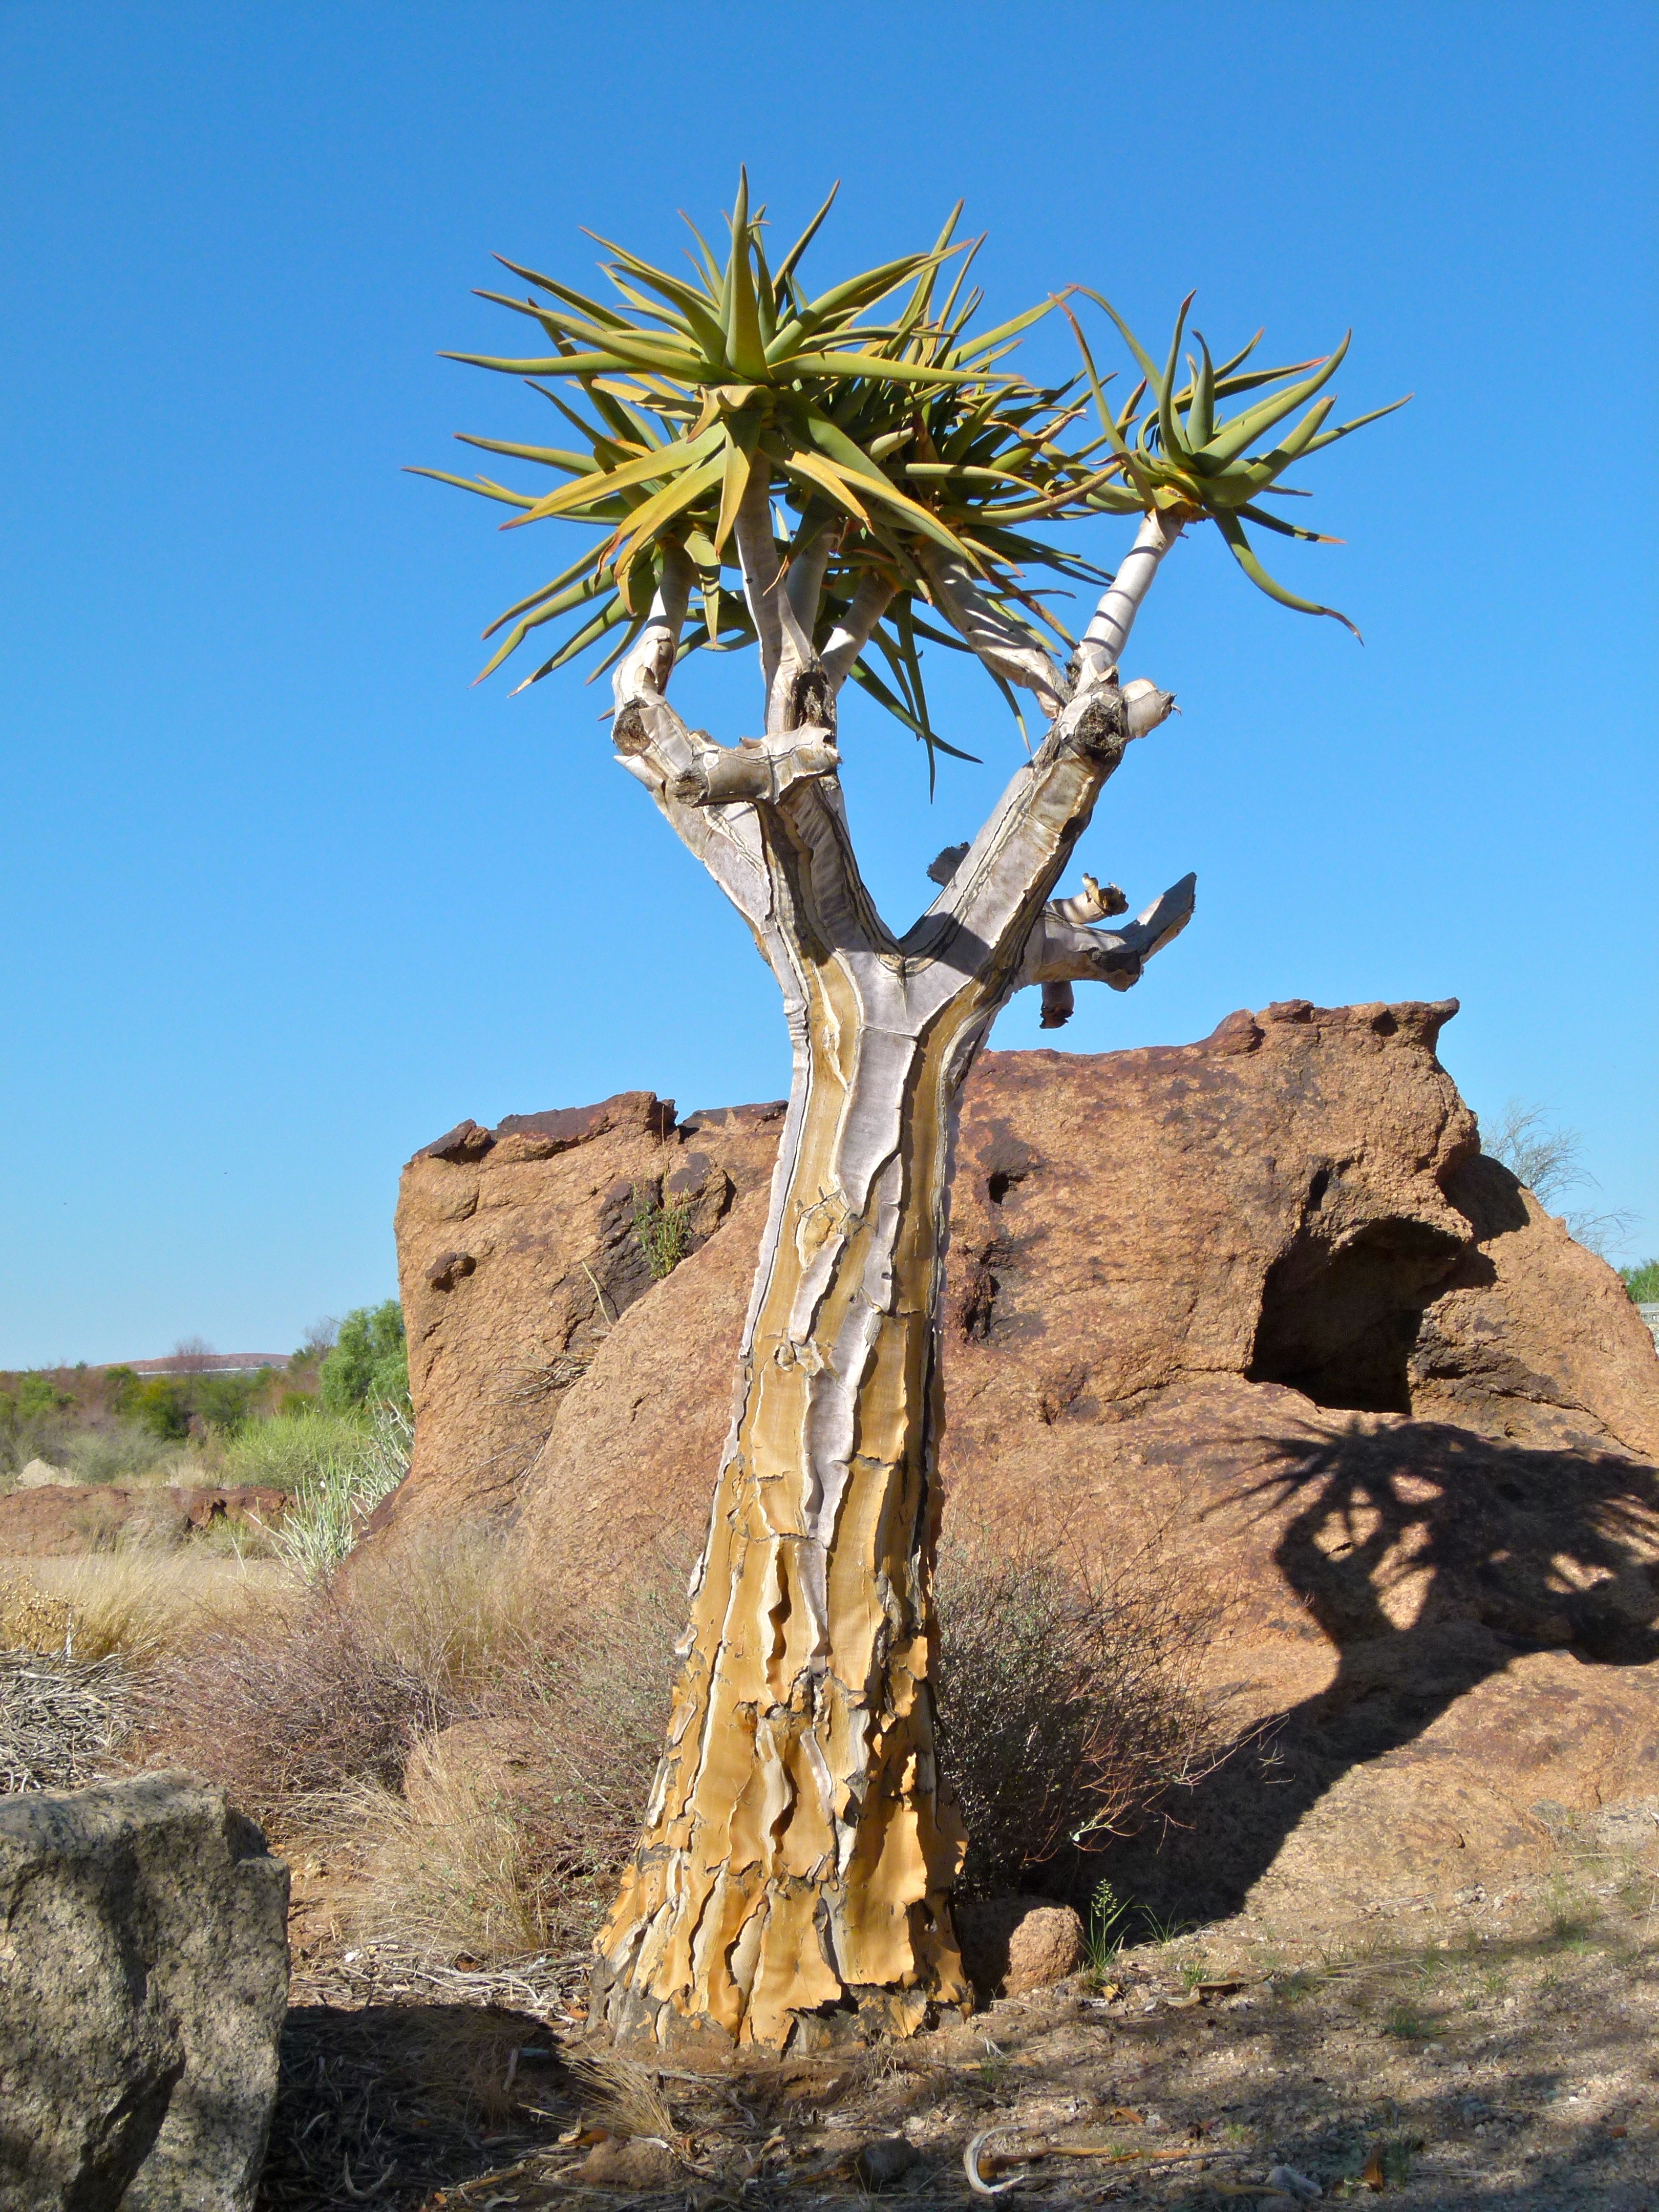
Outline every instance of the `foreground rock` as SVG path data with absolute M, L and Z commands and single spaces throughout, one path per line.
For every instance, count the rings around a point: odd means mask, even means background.
M 965 1968 L 980 1998 L 1013 1997 L 1054 1986 L 1077 1971 L 1085 1960 L 1085 1933 L 1079 1916 L 1071 1908 L 1042 1898 L 1018 1896 L 961 1902 L 954 1909 L 954 1918 Z
M 252 1824 L 228 1808 L 223 1794 L 183 1775 L 158 1775 L 63 1795 L 36 1794 L 0 1801 L 0 2206 L 4 2211 L 244 2212 L 252 2205 L 276 2092 L 277 2042 L 286 2008 L 288 1873 Z
M 1480 1148 L 1477 1127 L 1435 1054 L 1452 1002 L 1316 1009 L 1299 1001 L 1231 1016 L 1200 1044 L 1104 1055 L 988 1054 L 965 1092 L 948 1268 L 946 1526 L 1126 1567 L 1147 1548 L 1229 1608 L 1209 1654 L 1242 1749 L 1178 1808 L 1181 1827 L 1114 1846 L 1113 1880 L 1163 1912 L 1328 1920 L 1534 1877 L 1557 1866 L 1569 1826 L 1645 1835 L 1659 1807 L 1659 1358 L 1619 1279 Z M 410 1163 L 398 1210 L 400 1262 L 418 1422 L 413 1474 L 381 1516 L 382 1541 L 483 1516 L 512 1525 L 574 1613 L 665 1568 L 682 1571 L 702 1537 L 781 1106 L 675 1116 L 648 1092 L 588 1109 L 457 1130 Z M 638 1208 L 684 1199 L 689 1252 L 653 1283 L 634 1224 Z

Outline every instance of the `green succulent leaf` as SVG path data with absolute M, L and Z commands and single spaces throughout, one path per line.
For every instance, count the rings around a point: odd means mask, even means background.
M 1234 515 L 1215 517 L 1220 532 L 1243 570 L 1259 588 L 1279 603 L 1294 610 L 1334 619 L 1348 629 L 1358 641 L 1363 642 L 1359 631 L 1349 618 L 1335 609 L 1297 597 L 1281 586 L 1267 572 L 1250 547 L 1240 521 Z
M 489 674 L 552 622 L 569 627 L 528 683 L 581 659 L 599 674 L 639 635 L 671 548 L 684 548 L 696 573 L 702 620 L 686 625 L 678 651 L 728 650 L 755 640 L 732 540 L 738 507 L 760 476 L 789 561 L 812 547 L 824 579 L 816 632 L 822 641 L 873 569 L 894 594 L 854 676 L 936 757 L 958 753 L 932 726 L 921 647 L 966 650 L 931 606 L 924 553 L 937 546 L 968 564 L 990 602 L 1049 650 L 1073 642 L 1045 582 L 1099 588 L 1110 572 L 1025 528 L 1163 509 L 1186 524 L 1213 520 L 1249 580 L 1285 606 L 1346 618 L 1287 591 L 1261 566 L 1243 526 L 1313 542 L 1334 542 L 1260 505 L 1292 490 L 1278 480 L 1292 465 L 1393 410 L 1384 407 L 1334 426 L 1328 386 L 1346 351 L 1278 368 L 1254 366 L 1262 333 L 1219 360 L 1197 331 L 1182 356 L 1191 297 L 1180 307 L 1166 361 L 1158 364 L 1109 301 L 1087 287 L 1069 287 L 980 328 L 982 298 L 969 278 L 981 240 L 956 238 L 962 208 L 951 208 L 932 244 L 808 293 L 800 270 L 836 198 L 833 190 L 774 268 L 765 220 L 742 171 L 718 257 L 691 220 L 689 268 L 672 272 L 602 237 L 607 300 L 501 256 L 532 296 L 481 295 L 535 324 L 552 350 L 531 359 L 456 353 L 445 357 L 525 379 L 558 410 L 570 445 L 465 434 L 464 443 L 544 474 L 532 491 L 432 468 L 413 471 L 509 507 L 508 530 L 535 521 L 578 525 L 590 533 L 585 551 L 491 623 Z M 1055 385 L 1029 381 L 1012 357 L 1029 331 L 1059 308 L 1079 345 L 1080 372 Z M 1073 302 L 1101 307 L 1137 364 L 1140 381 L 1115 409 Z

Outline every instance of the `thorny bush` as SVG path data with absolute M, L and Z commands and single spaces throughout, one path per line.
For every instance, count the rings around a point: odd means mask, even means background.
M 1172 1559 L 1162 1532 L 1114 1568 L 1022 1547 L 1008 1549 L 988 1531 L 971 1529 L 942 1544 L 935 1587 L 941 1626 L 937 1724 L 942 1772 L 957 1796 L 969 1837 L 962 1883 L 968 1893 L 988 1895 L 1018 1888 L 1033 1869 L 1063 1851 L 1127 1831 L 1163 1795 L 1212 1771 L 1223 1741 L 1213 1708 L 1199 1686 L 1200 1659 L 1225 1608 L 1224 1598 L 1198 1593 Z

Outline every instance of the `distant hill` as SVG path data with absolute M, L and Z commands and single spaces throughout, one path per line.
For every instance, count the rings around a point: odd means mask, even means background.
M 108 1364 L 124 1365 L 140 1376 L 192 1374 L 242 1374 L 288 1366 L 289 1355 L 286 1353 L 186 1353 L 151 1359 L 139 1359 Z

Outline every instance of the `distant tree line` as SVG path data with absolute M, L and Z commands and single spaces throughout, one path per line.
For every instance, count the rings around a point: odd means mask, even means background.
M 314 1333 L 285 1364 L 240 1374 L 195 1370 L 144 1376 L 125 1363 L 99 1369 L 87 1365 L 0 1374 L 0 1462 L 15 1458 L 20 1446 L 50 1455 L 58 1432 L 88 1427 L 124 1426 L 165 1443 L 180 1444 L 207 1431 L 230 1436 L 251 1422 L 303 1412 L 320 1402 L 331 1412 L 349 1417 L 385 1401 L 407 1412 L 409 1390 L 404 1330 L 400 1304 L 394 1299 L 349 1312 L 335 1329 Z

